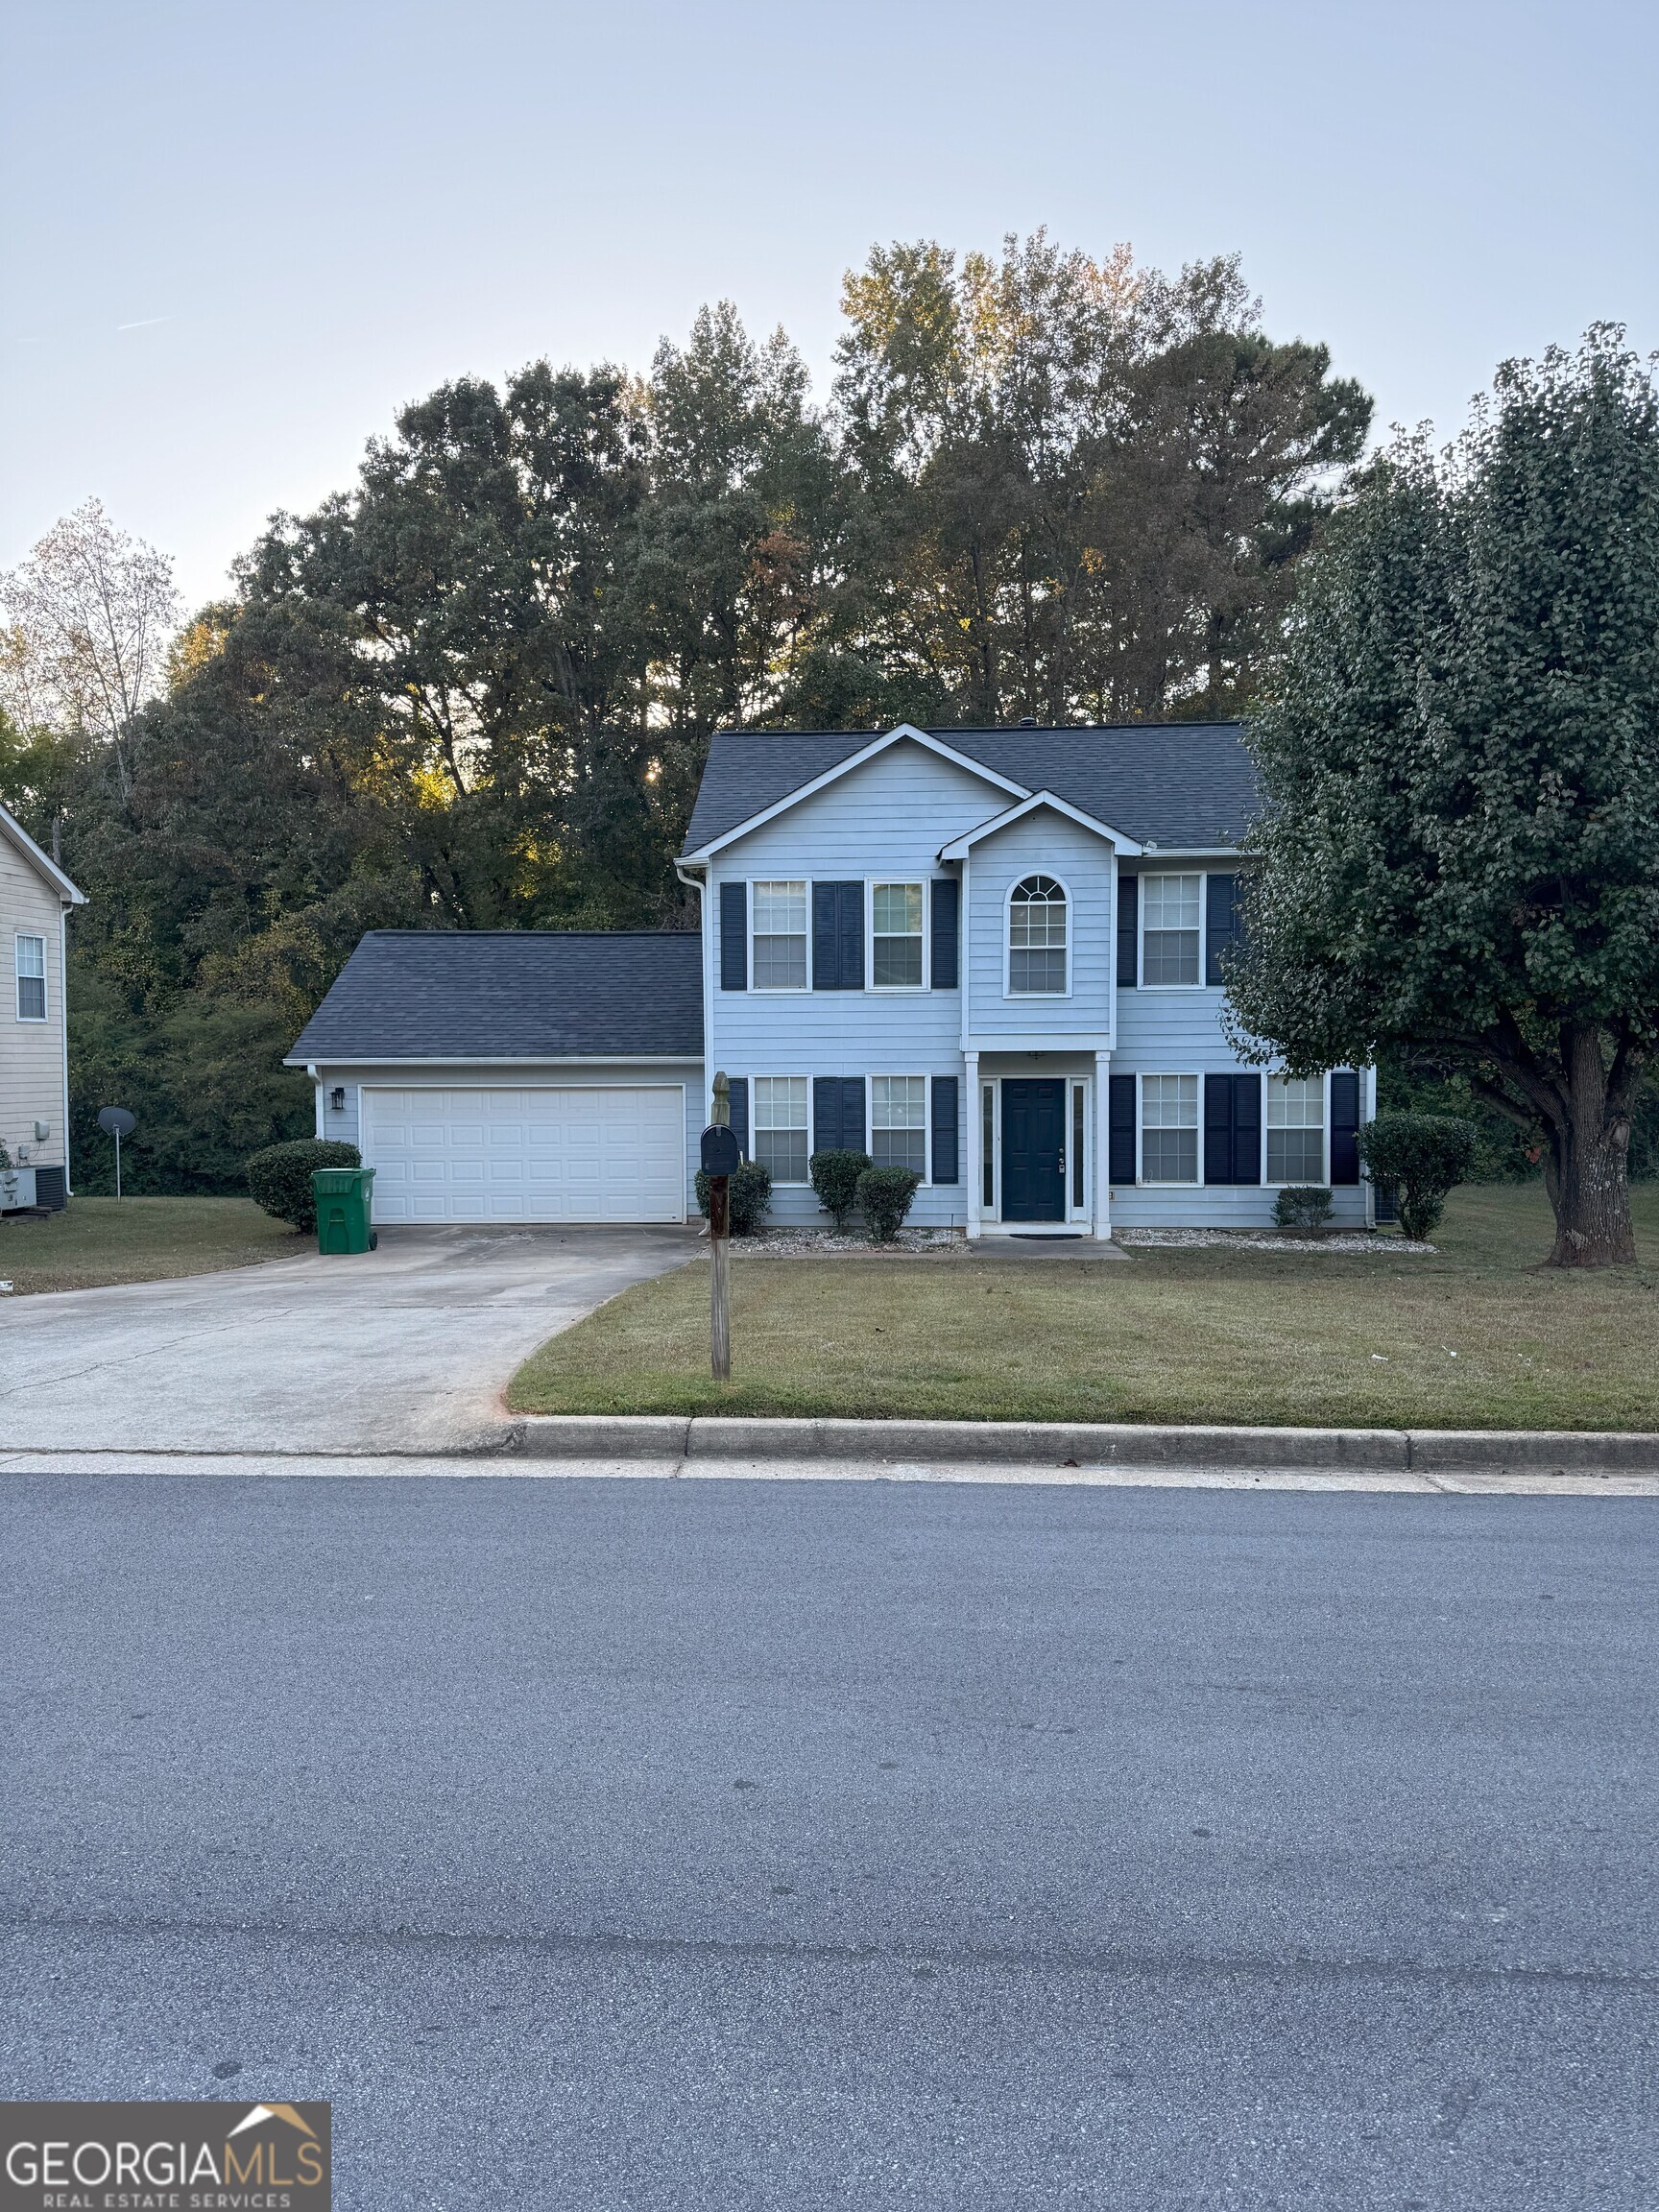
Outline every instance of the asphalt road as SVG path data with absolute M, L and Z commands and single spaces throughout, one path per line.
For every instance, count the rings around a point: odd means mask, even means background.
M 330 2098 L 344 2212 L 949 2207 L 1648 2212 L 1659 2196 L 1655 1507 L 1643 1501 L 645 1481 L 60 1479 L 9 1476 L 0 1486 L 0 1667 L 7 1728 L 0 1780 L 0 2074 L 7 2096 Z

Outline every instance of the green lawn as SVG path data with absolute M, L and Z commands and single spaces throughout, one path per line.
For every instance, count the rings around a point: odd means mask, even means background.
M 539 1350 L 513 1380 L 508 1403 L 526 1412 L 681 1412 L 1384 1426 L 1659 1429 L 1659 1186 L 1636 1190 L 1640 1266 L 1577 1276 L 1538 1266 L 1551 1242 L 1550 1212 L 1540 1188 L 1478 1188 L 1455 1196 L 1438 1238 L 1439 1256 L 1311 1257 L 1203 1249 L 1141 1251 L 1128 1260 L 887 1259 L 735 1260 L 733 1265 L 733 1381 L 718 1386 L 707 1375 L 707 1262 L 627 1291 Z
M 0 1218 L 0 1280 L 9 1280 L 15 1293 L 62 1290 L 222 1270 L 315 1250 L 315 1240 L 266 1215 L 251 1199 L 207 1197 L 77 1197 L 63 1213 L 44 1217 Z

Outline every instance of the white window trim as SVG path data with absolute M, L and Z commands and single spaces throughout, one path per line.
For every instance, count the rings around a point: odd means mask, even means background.
M 1005 894 L 1002 931 L 1003 979 L 1002 997 L 1004 1000 L 1025 1005 L 1054 1004 L 1070 999 L 1073 995 L 1073 954 L 1076 933 L 1076 906 L 1069 881 L 1049 866 L 1035 865 L 1023 869 L 1009 885 Z M 1040 875 L 1058 884 L 1066 898 L 1066 986 L 1062 993 L 1014 993 L 1011 988 L 1011 920 L 1013 896 L 1022 884 Z
M 913 995 L 931 990 L 931 878 L 887 873 L 864 878 L 865 962 L 865 991 L 884 997 Z M 878 885 L 918 887 L 922 895 L 922 982 L 915 984 L 877 985 L 874 974 L 874 890 Z
M 1178 867 L 1158 867 L 1151 869 L 1142 868 L 1138 877 L 1137 916 L 1137 988 L 1155 993 L 1189 994 L 1221 987 L 1208 985 L 1205 980 L 1207 962 L 1208 871 Z M 1198 979 L 1192 984 L 1147 983 L 1144 976 L 1146 926 L 1144 887 L 1147 881 L 1156 878 L 1190 877 L 1196 874 L 1199 879 L 1197 938 L 1198 942 Z
M 769 877 L 765 878 L 745 878 L 747 916 L 747 951 L 750 993 L 772 997 L 808 996 L 813 987 L 812 936 L 812 878 L 795 878 Z M 805 896 L 805 958 L 806 981 L 801 986 L 759 985 L 756 980 L 756 884 L 761 882 L 803 882 Z
M 810 1161 L 815 1148 L 813 1124 L 814 1080 L 810 1074 L 804 1075 L 799 1070 L 782 1072 L 765 1071 L 745 1077 L 749 1084 L 748 1118 L 749 1159 L 757 1159 L 756 1144 L 758 1134 L 757 1085 L 758 1081 L 805 1081 L 805 1125 L 807 1172 L 799 1183 L 774 1180 L 774 1188 L 784 1190 L 810 1189 Z
M 932 1188 L 932 1092 L 933 1076 L 922 1070 L 900 1069 L 867 1071 L 865 1078 L 865 1118 L 866 1150 L 874 1161 L 874 1083 L 878 1076 L 886 1079 L 901 1077 L 910 1080 L 921 1079 L 924 1085 L 924 1121 L 923 1126 L 925 1171 L 919 1189 Z M 883 877 L 883 882 L 897 879 Z
M 1137 1187 L 1171 1190 L 1193 1190 L 1206 1188 L 1204 1149 L 1204 1072 L 1190 1069 L 1155 1069 L 1136 1073 L 1136 1146 Z M 1144 1084 L 1148 1077 L 1193 1077 L 1197 1084 L 1197 1118 L 1195 1127 L 1196 1177 L 1190 1180 L 1150 1179 L 1144 1173 L 1143 1144 L 1144 1133 Z M 1189 987 L 1171 986 L 1166 988 L 1184 989 Z
M 51 1017 L 48 968 L 46 952 L 47 939 L 44 932 L 19 930 L 14 932 L 13 993 L 14 1019 L 21 1022 L 48 1024 Z M 41 966 L 39 977 L 29 976 L 28 980 L 39 980 L 41 984 L 42 1012 L 37 1016 L 23 1014 L 21 1006 L 21 982 L 26 979 L 21 965 L 21 946 L 26 941 L 39 946 Z
M 1263 1081 L 1261 1168 L 1262 1188 L 1273 1190 L 1306 1188 L 1305 1184 L 1275 1183 L 1268 1179 L 1268 1103 L 1271 1081 L 1283 1079 L 1283 1070 L 1265 1070 Z M 1320 1187 L 1332 1189 L 1330 1169 L 1331 1125 L 1331 1070 L 1321 1075 L 1322 1131 Z

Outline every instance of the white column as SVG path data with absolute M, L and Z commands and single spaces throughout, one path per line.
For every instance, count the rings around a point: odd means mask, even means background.
M 979 1054 L 975 1051 L 965 1052 L 966 1125 L 966 1150 L 968 1177 L 967 1234 L 971 1240 L 979 1238 L 982 1232 L 981 1198 L 983 1183 L 982 1138 L 982 1114 L 979 1079 Z
M 1111 1053 L 1102 1051 L 1094 1054 L 1094 1235 L 1103 1239 L 1111 1234 L 1110 1203 L 1110 1126 L 1109 1112 Z

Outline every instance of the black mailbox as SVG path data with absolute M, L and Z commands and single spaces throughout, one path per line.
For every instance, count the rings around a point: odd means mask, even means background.
M 703 1172 L 712 1177 L 728 1177 L 736 1172 L 741 1161 L 741 1155 L 735 1133 L 728 1126 L 710 1125 L 703 1131 L 701 1142 L 701 1166 Z

